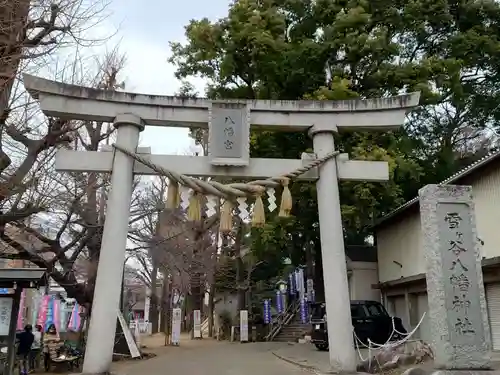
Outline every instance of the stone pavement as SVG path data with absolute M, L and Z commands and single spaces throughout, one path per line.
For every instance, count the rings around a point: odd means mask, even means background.
M 310 373 L 320 374 L 316 371 L 308 370 L 282 360 L 277 357 L 272 353 L 287 343 L 242 343 L 219 342 L 209 339 L 195 340 L 185 341 L 178 347 L 167 347 L 161 352 L 157 352 L 157 357 L 146 360 L 119 362 L 114 364 L 112 371 L 120 375 L 149 375 L 172 374 L 187 375 L 191 374 L 202 375 L 253 375 L 257 374 L 268 375 L 302 375 Z
M 283 360 L 301 367 L 305 369 L 315 370 L 320 373 L 325 374 L 331 373 L 331 369 L 329 361 L 329 352 L 317 350 L 315 346 L 309 343 L 302 344 L 294 343 L 287 343 L 286 345 L 273 349 L 273 354 L 277 357 Z M 363 358 L 367 358 L 368 353 L 368 349 L 361 349 L 360 353 Z M 361 360 L 358 355 L 358 359 L 361 363 Z

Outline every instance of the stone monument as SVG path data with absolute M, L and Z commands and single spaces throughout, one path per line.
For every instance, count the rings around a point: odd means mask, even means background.
M 422 245 L 426 261 L 426 275 L 430 325 L 432 336 L 432 344 L 435 354 L 435 368 L 446 370 L 477 370 L 490 368 L 490 358 L 491 342 L 481 264 L 480 250 L 478 241 L 472 196 L 472 188 L 468 186 L 442 185 L 428 185 L 419 190 L 421 226 L 423 237 Z

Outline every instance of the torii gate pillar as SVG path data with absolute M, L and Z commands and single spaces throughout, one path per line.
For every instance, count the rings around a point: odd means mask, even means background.
M 353 329 L 350 311 L 350 299 L 345 255 L 344 238 L 341 214 L 336 157 L 332 158 L 319 167 L 319 178 L 316 183 L 318 206 L 321 248 L 325 299 L 326 306 L 330 364 L 335 371 L 355 373 L 357 362 L 353 339 Z M 313 126 L 309 132 L 313 139 L 313 146 L 317 159 L 335 151 L 333 130 Z
M 90 374 L 108 373 L 113 354 L 117 315 L 120 298 L 127 238 L 133 185 L 133 176 L 134 160 L 123 153 L 116 152 L 113 159 L 110 189 L 107 205 L 98 269 L 92 307 L 92 317 L 90 323 L 83 367 L 83 372 Z M 131 114 L 118 114 L 114 121 L 114 125 L 117 130 L 116 144 L 131 150 L 137 150 L 140 132 L 144 129 L 144 124 L 138 116 Z

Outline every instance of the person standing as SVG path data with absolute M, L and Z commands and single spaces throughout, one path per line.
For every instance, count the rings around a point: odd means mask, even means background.
M 31 348 L 30 357 L 30 369 L 33 370 L 37 369 L 39 366 L 39 357 L 41 349 L 42 343 L 42 326 L 40 325 L 36 325 L 35 327 L 35 331 L 33 332 L 34 338 L 34 340 Z
M 28 361 L 34 339 L 34 336 L 32 332 L 32 326 L 28 324 L 25 326 L 24 331 L 17 335 L 18 343 L 17 351 L 17 355 L 19 363 L 20 373 L 22 375 L 27 375 L 28 371 Z
M 57 357 L 58 353 L 59 348 L 60 349 L 62 345 L 58 334 L 55 325 L 51 324 L 48 328 L 44 335 L 43 340 L 43 344 L 44 364 L 45 370 L 48 372 L 50 368 L 50 360 L 51 356 Z

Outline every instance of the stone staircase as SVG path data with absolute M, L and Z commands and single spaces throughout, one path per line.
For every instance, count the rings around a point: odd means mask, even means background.
M 300 318 L 300 314 L 301 313 L 297 312 L 292 320 L 287 324 L 282 326 L 281 330 L 279 332 L 273 339 L 273 341 L 282 342 L 296 342 L 300 339 L 304 338 L 304 336 L 310 333 L 311 329 L 311 324 L 307 323 L 305 324 L 301 322 Z

